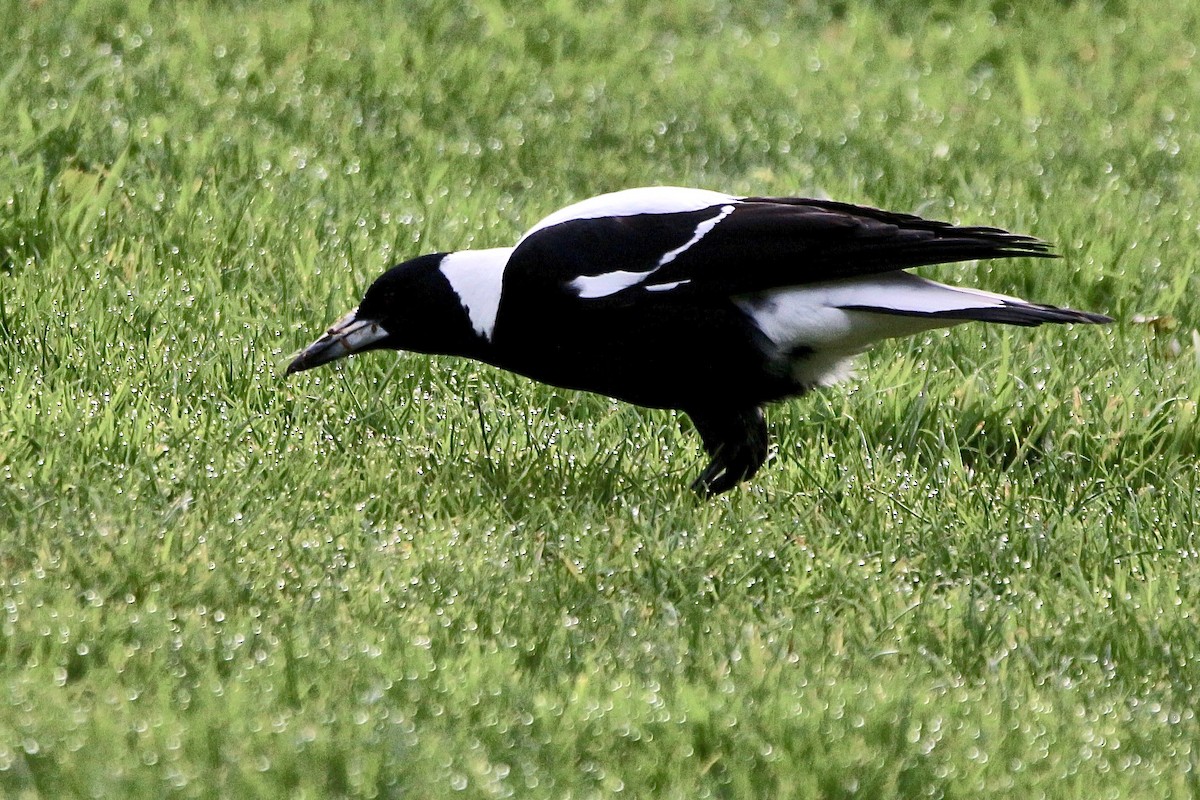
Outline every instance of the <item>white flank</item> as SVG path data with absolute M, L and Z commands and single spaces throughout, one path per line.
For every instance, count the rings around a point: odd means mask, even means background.
M 523 235 L 522 241 L 538 231 L 555 225 L 574 220 L 629 216 L 643 214 L 665 214 L 697 211 L 708 207 L 737 202 L 740 198 L 720 192 L 684 187 L 644 187 L 624 190 L 601 195 L 570 205 L 551 214 L 538 222 Z
M 956 324 L 954 318 L 926 318 L 911 315 L 952 313 L 959 310 L 994 308 L 1023 303 L 1019 298 L 939 284 L 903 271 L 873 276 L 831 281 L 764 292 L 734 299 L 772 341 L 785 348 L 803 345 L 815 348 L 861 349 L 878 340 Z
M 449 254 L 442 261 L 439 268 L 448 281 L 467 312 L 474 330 L 490 342 L 493 334 L 501 298 L 504 270 L 514 248 L 494 248 L 485 250 L 464 250 Z
M 783 354 L 800 347 L 812 350 L 799 356 L 793 364 L 793 371 L 803 383 L 828 386 L 848 375 L 849 358 L 864 351 L 880 340 L 906 336 L 941 327 L 949 327 L 968 321 L 951 317 L 913 316 L 924 314 L 946 314 L 973 309 L 996 308 L 1024 302 L 1017 298 L 936 283 L 905 272 L 895 272 L 880 275 L 832 281 L 771 291 L 735 298 L 736 302 Z
M 670 251 L 660 258 L 658 265 L 660 267 L 672 261 L 679 255 L 697 243 L 719 223 L 735 210 L 734 205 L 726 205 L 721 208 L 720 213 L 712 219 L 701 222 L 697 227 L 691 239 L 681 246 Z

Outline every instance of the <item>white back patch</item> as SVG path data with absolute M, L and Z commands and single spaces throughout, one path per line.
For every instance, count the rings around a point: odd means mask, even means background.
M 601 195 L 567 206 L 549 215 L 538 222 L 523 235 L 522 241 L 538 231 L 555 225 L 574 220 L 629 216 L 644 214 L 665 214 L 697 211 L 708 207 L 737 202 L 740 198 L 720 192 L 692 188 L 661 186 L 629 189 Z
M 449 254 L 442 261 L 439 268 L 466 310 L 474 330 L 490 342 L 494 331 L 501 297 L 504 270 L 514 248 L 494 248 L 485 250 L 464 250 Z

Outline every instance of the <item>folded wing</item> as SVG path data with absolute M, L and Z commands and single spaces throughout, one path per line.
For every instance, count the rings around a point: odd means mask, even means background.
M 698 190 L 657 188 L 626 191 L 560 211 L 538 224 L 520 242 L 508 264 L 515 279 L 547 281 L 574 297 L 620 303 L 654 293 L 707 293 L 733 296 L 949 262 L 1019 256 L 1053 257 L 1048 245 L 1040 240 L 989 227 L 966 227 L 867 207 L 815 199 L 764 197 L 741 198 Z

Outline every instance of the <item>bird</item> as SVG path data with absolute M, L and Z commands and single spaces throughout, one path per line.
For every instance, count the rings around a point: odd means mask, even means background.
M 652 186 L 607 193 L 566 206 L 535 223 L 513 246 L 426 254 L 392 267 L 372 283 L 359 304 L 293 357 L 287 376 L 354 354 L 383 349 L 466 357 L 558 387 L 596 393 L 644 407 L 681 411 L 691 420 L 710 461 L 691 485 L 703 498 L 718 495 L 753 477 L 768 459 L 769 441 L 764 406 L 842 382 L 852 373 L 852 359 L 879 341 L 977 321 L 1029 327 L 1049 323 L 1105 324 L 1109 316 L 936 282 L 907 271 L 913 268 L 964 261 L 1015 257 L 1056 258 L 1048 242 L 993 227 L 965 226 L 850 203 L 799 197 L 741 196 L 699 188 Z

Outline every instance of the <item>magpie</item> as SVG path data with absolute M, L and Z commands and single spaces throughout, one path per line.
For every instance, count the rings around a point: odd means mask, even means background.
M 511 247 L 428 254 L 397 265 L 375 280 L 358 306 L 297 354 L 286 370 L 289 375 L 362 351 L 392 349 L 468 357 L 556 386 L 598 393 L 637 405 L 683 411 L 692 420 L 711 461 L 691 486 L 704 497 L 721 493 L 754 476 L 769 456 L 763 405 L 835 384 L 849 375 L 851 358 L 881 340 L 976 321 L 1033 327 L 1045 323 L 1109 323 L 1107 316 L 934 282 L 905 271 L 919 266 L 1004 257 L 1055 258 L 1045 241 L 996 228 L 958 225 L 846 203 L 795 197 L 738 196 L 695 188 L 645 187 L 596 196 L 556 211 L 535 224 Z

